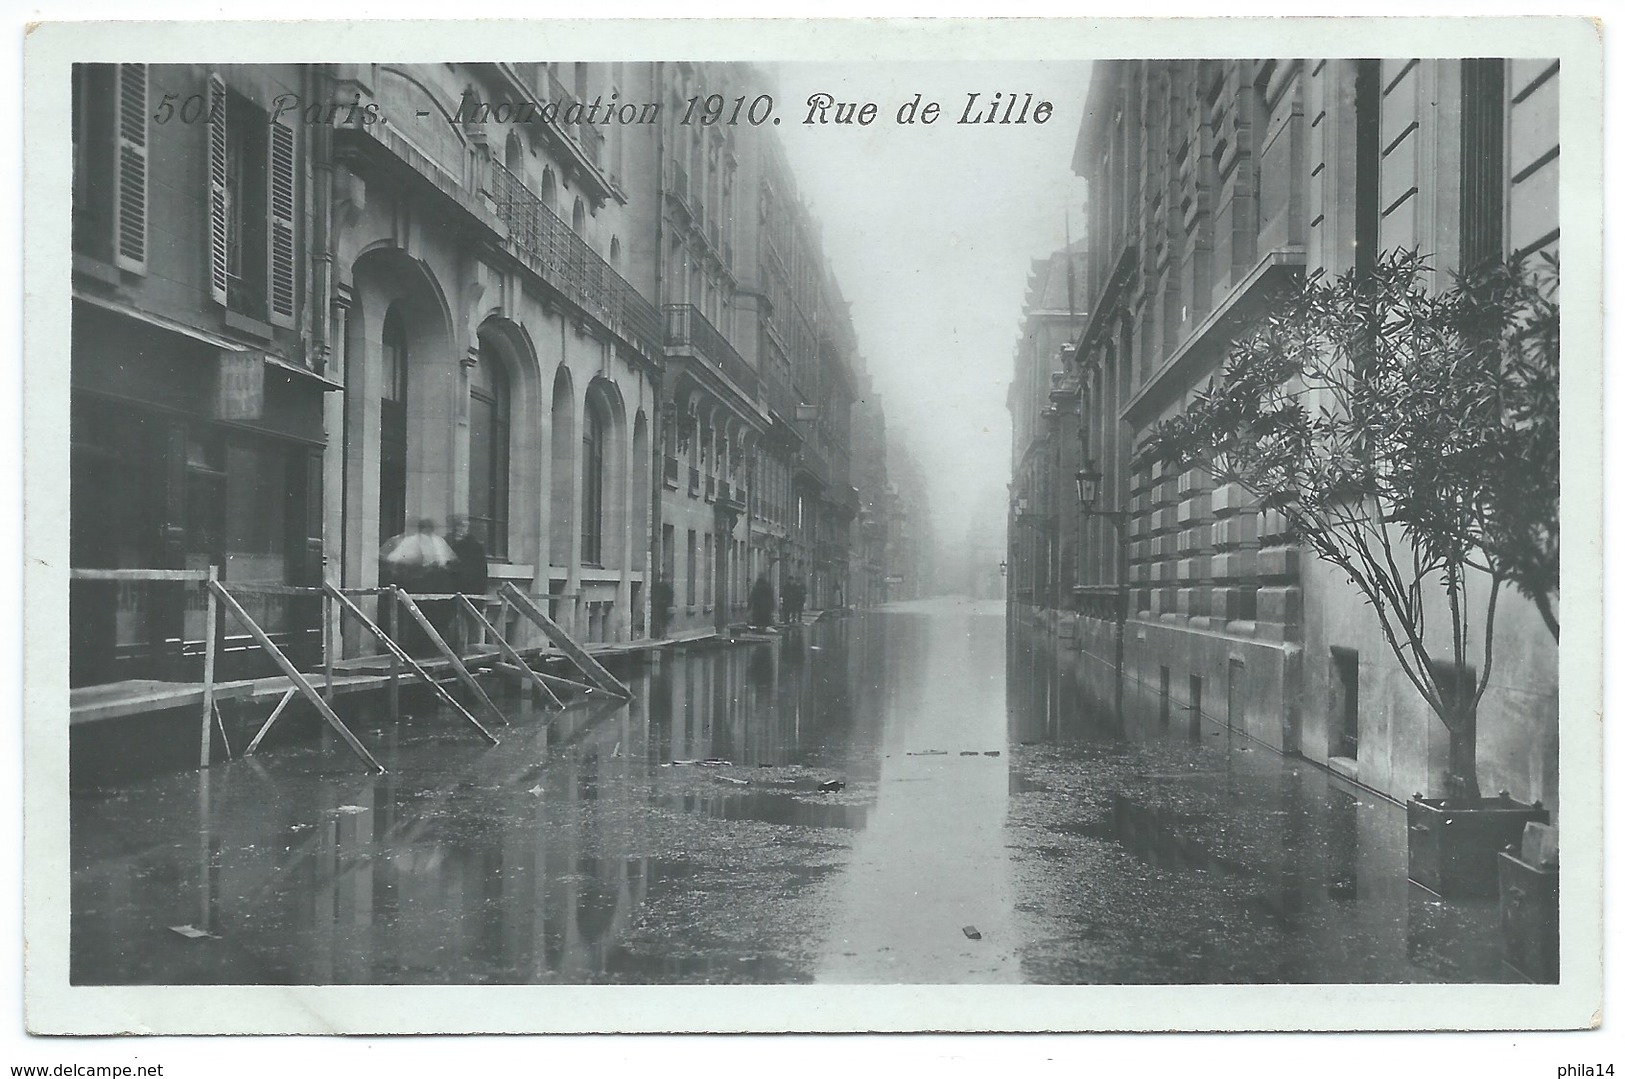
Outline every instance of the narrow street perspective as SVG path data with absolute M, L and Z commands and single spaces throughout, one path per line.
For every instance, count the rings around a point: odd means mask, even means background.
M 772 642 L 662 656 L 632 676 L 633 701 L 511 713 L 516 728 L 494 749 L 430 711 L 362 731 L 390 772 L 359 774 L 336 737 L 217 766 L 80 792 L 73 819 L 73 977 L 78 984 L 456 984 L 573 982 L 1094 983 L 1501 981 L 1494 900 L 1448 905 L 1405 883 L 1403 809 L 1214 728 L 1126 729 L 1084 703 L 1075 668 L 1013 629 L 1008 670 L 1002 604 L 942 598 L 817 623 Z
M 59 713 L 40 720 L 66 790 L 67 986 L 702 984 L 1167 986 L 1492 984 L 1495 1022 L 1571 1022 L 1592 967 L 1562 890 L 1595 870 L 1591 790 L 1559 770 L 1560 546 L 1559 57 L 921 61 L 74 64 L 74 172 L 68 543 L 59 596 L 68 606 Z M 1583 869 L 1564 877 L 1559 836 L 1580 847 Z M 1378 1026 L 1414 1021 L 1380 993 Z M 1356 1012 L 1281 1022 L 1353 1024 Z

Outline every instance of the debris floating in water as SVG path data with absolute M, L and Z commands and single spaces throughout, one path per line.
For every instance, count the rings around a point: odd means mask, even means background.
M 919 756 L 946 755 L 948 751 L 935 749 L 920 751 L 911 751 L 906 755 Z
M 195 926 L 189 924 L 169 927 L 171 931 L 189 939 L 220 939 L 218 936 Z
M 833 779 L 820 784 L 818 790 L 822 792 L 837 792 L 845 788 L 845 784 L 843 780 Z
M 725 783 L 737 786 L 745 786 L 749 785 L 749 780 L 720 775 L 712 777 L 719 782 Z
M 982 933 L 973 925 L 967 925 L 962 927 L 962 931 L 966 937 L 972 940 L 978 940 L 982 939 Z
M 546 792 L 541 784 L 537 784 L 528 790 L 527 793 L 534 795 L 540 795 Z
M 994 750 L 992 751 L 983 751 L 983 756 L 995 757 L 999 757 L 1002 751 Z

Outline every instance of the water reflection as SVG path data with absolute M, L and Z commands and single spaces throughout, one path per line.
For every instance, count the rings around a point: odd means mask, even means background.
M 1073 916 L 1063 928 L 1037 926 L 1034 937 L 1060 932 L 1075 940 L 1123 930 L 1100 923 L 1135 908 L 1139 923 L 1118 956 L 1098 963 L 1091 980 L 1133 982 L 1283 981 L 1287 982 L 1504 981 L 1513 975 L 1501 963 L 1494 901 L 1437 904 L 1407 881 L 1403 809 L 1298 760 L 1279 756 L 1235 734 L 1191 739 L 1188 723 L 1168 721 L 1129 692 L 1121 723 L 1099 713 L 1103 692 L 1090 693 L 1088 659 L 1056 652 L 1046 639 L 1020 628 L 1012 631 L 1011 671 L 1025 670 L 1025 685 L 1011 688 L 1010 737 L 1030 744 L 1010 785 L 1013 818 L 1021 825 L 1079 837 L 1084 846 L 1059 847 L 1052 838 L 1031 842 L 1034 853 L 1070 852 L 1075 866 L 1130 857 L 1121 881 L 1103 879 L 1088 903 L 1070 903 L 1057 892 L 1072 885 L 1064 871 L 1035 877 L 1030 906 Z M 1034 980 L 1056 980 L 1058 947 L 1038 953 L 1027 971 Z M 1166 904 L 1163 895 L 1184 895 L 1182 904 Z M 1137 888 L 1159 893 L 1148 900 Z
M 949 603 L 821 622 L 763 644 L 659 654 L 627 675 L 637 696 L 544 713 L 510 697 L 500 746 L 489 747 L 420 701 L 400 723 L 362 721 L 362 736 L 390 769 L 383 777 L 357 772 L 344 745 L 325 735 L 245 761 L 74 795 L 71 976 L 75 984 L 717 982 L 1143 982 L 1496 980 L 1507 975 L 1499 961 L 1494 903 L 1441 905 L 1405 883 L 1403 813 L 1302 763 L 1157 713 L 1132 692 L 1119 720 L 1090 657 L 1055 652 L 1043 638 L 1005 627 L 1000 606 Z
M 460 745 L 445 717 L 427 710 L 364 734 L 391 770 L 378 778 L 342 768 L 342 748 L 315 743 L 194 773 L 158 777 L 114 792 L 82 795 L 73 802 L 72 979 L 77 983 L 245 982 L 255 983 L 444 982 L 591 980 L 639 974 L 617 944 L 652 892 L 680 887 L 685 870 L 671 861 L 651 871 L 650 806 L 673 804 L 702 819 L 754 818 L 862 828 L 865 807 L 805 802 L 767 792 L 666 795 L 657 793 L 659 767 L 674 759 L 720 756 L 769 765 L 795 764 L 848 730 L 845 632 L 803 633 L 776 644 L 668 656 L 634 675 L 634 700 L 578 707 L 554 717 L 513 702 L 500 747 Z

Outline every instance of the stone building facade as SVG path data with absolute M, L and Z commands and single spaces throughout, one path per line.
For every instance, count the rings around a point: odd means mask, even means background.
M 616 91 L 615 80 L 637 75 L 602 65 L 345 65 L 329 69 L 332 98 L 376 103 L 390 123 L 341 127 L 333 132 L 329 226 L 333 365 L 345 386 L 342 411 L 329 416 L 337 451 L 327 462 L 338 499 L 328 517 L 326 537 L 346 583 L 368 585 L 376 579 L 379 542 L 418 519 L 466 514 L 491 559 L 492 575 L 548 600 L 553 615 L 589 640 L 624 640 L 645 624 L 649 467 L 663 343 L 658 314 L 646 298 L 653 276 L 626 256 L 634 221 L 626 209 L 625 130 L 501 121 L 500 103 L 583 100 Z
M 857 497 L 848 477 L 850 417 L 861 367 L 849 315 L 771 127 L 694 121 L 688 99 L 754 91 L 763 78 L 747 65 L 654 63 L 336 64 L 332 65 L 79 65 L 74 84 L 73 566 L 87 568 L 194 568 L 218 564 L 228 584 L 376 586 L 384 542 L 421 521 L 464 516 L 489 555 L 491 577 L 533 594 L 581 638 L 610 643 L 649 634 L 655 576 L 674 583 L 678 632 L 739 622 L 751 578 L 796 573 L 808 581 L 812 608 L 844 602 Z M 197 678 L 203 614 L 152 589 L 90 581 L 73 586 L 75 684 L 142 677 Z M 324 633 L 316 599 L 272 594 L 249 601 L 251 612 L 297 659 L 318 656 Z M 223 662 L 256 657 L 247 640 L 230 639 Z M 349 625 L 343 649 L 369 648 Z
M 1372 613 L 1338 572 L 1292 544 L 1280 514 L 1259 509 L 1234 485 L 1214 488 L 1202 472 L 1134 471 L 1129 463 L 1135 441 L 1218 371 L 1234 334 L 1266 305 L 1272 291 L 1310 275 L 1339 275 L 1392 248 L 1422 251 L 1440 276 L 1484 258 L 1557 250 L 1557 63 L 1533 60 L 1328 60 L 1105 61 L 1097 64 L 1073 165 L 1089 186 L 1087 318 L 1068 360 L 1080 380 L 1080 446 L 1105 475 L 1100 508 L 1126 513 L 1129 608 L 1124 660 L 1125 706 L 1195 730 L 1202 718 L 1327 766 L 1393 797 L 1440 793 L 1444 777 L 1447 736 L 1392 659 Z M 1525 800 L 1556 801 L 1556 648 L 1531 603 L 1504 597 L 1498 618 L 1496 675 L 1480 707 L 1479 764 L 1483 786 Z M 1108 519 L 1085 523 L 1078 564 L 1080 586 L 1113 584 L 1117 550 Z M 1090 656 L 1109 657 L 1114 625 L 1084 608 L 1077 643 Z M 1099 681 L 1115 675 L 1105 660 L 1087 665 Z
M 661 386 L 661 485 L 654 545 L 660 572 L 673 587 L 673 629 L 690 632 L 744 620 L 751 582 L 765 576 L 778 596 L 792 573 L 807 583 L 809 607 L 833 606 L 846 587 L 851 523 L 857 508 L 846 465 L 857 356 L 849 315 L 819 246 L 816 223 L 797 199 L 793 172 L 771 128 L 745 122 L 684 122 L 712 100 L 753 102 L 770 89 L 765 73 L 750 64 L 662 63 L 649 66 L 652 99 L 665 102 L 661 123 L 643 129 L 645 173 L 658 179 L 660 198 L 637 211 L 659 275 L 657 291 L 665 319 L 667 375 Z
M 316 132 L 272 113 L 276 98 L 314 92 L 314 74 L 299 65 L 212 68 L 134 64 L 82 64 L 74 69 L 71 375 L 71 564 L 77 568 L 200 569 L 214 563 L 229 582 L 275 585 L 316 585 L 324 578 L 324 506 L 335 489 L 324 468 L 334 435 L 326 423 L 339 389 L 328 354 L 313 188 L 321 181 L 313 162 L 323 153 Z M 70 675 L 74 685 L 142 678 L 179 679 L 200 668 L 205 618 L 202 600 L 184 601 L 166 586 L 75 581 L 70 590 Z M 320 611 L 285 596 L 248 600 L 251 610 L 280 645 L 302 657 L 321 647 Z M 250 648 L 244 637 L 226 639 L 221 673 L 231 677 Z
M 1012 481 L 1008 530 L 1008 597 L 1013 618 L 1040 624 L 1070 640 L 1078 602 L 1094 603 L 1092 592 L 1075 594 L 1080 518 L 1071 483 L 1081 460 L 1078 433 L 1079 378 L 1067 361 L 1080 323 L 1085 247 L 1080 241 L 1032 263 L 1007 402 L 1012 418 Z

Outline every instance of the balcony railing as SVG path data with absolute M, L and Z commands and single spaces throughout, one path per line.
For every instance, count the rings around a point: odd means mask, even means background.
M 604 315 L 612 326 L 618 325 L 654 355 L 660 352 L 661 326 L 659 312 L 515 175 L 500 164 L 493 162 L 491 188 L 498 215 L 508 229 L 510 243 L 524 256 L 557 281 L 567 295 L 587 311 Z
M 691 348 L 733 381 L 753 400 L 758 392 L 759 381 L 757 373 L 734 349 L 698 308 L 692 305 L 667 305 L 665 309 L 666 341 L 667 346 Z

